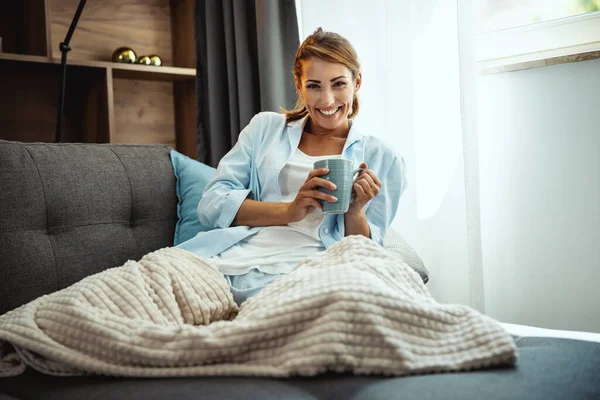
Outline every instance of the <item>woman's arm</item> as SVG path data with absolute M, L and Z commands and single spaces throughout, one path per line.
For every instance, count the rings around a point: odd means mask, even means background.
M 237 213 L 231 225 L 234 226 L 251 226 L 249 227 L 262 226 L 285 225 L 291 222 L 298 222 L 305 218 L 305 216 L 316 208 L 321 208 L 320 200 L 335 202 L 337 200 L 334 196 L 318 191 L 318 187 L 325 187 L 334 190 L 335 186 L 333 183 L 319 177 L 326 174 L 330 171 L 324 167 L 310 172 L 304 183 L 301 187 L 294 201 L 290 202 L 265 202 L 248 199 L 244 200 Z
M 404 162 L 402 158 L 395 156 L 391 163 L 389 169 L 383 176 L 382 183 L 372 172 L 367 176 L 363 176 L 364 182 L 358 182 L 360 186 L 354 188 L 357 192 L 357 198 L 365 199 L 370 197 L 369 190 L 373 196 L 368 207 L 356 202 L 344 216 L 344 236 L 359 234 L 369 237 L 378 243 L 383 246 L 385 232 L 395 217 L 400 197 L 406 186 Z
M 381 183 L 373 170 L 368 170 L 368 166 L 366 162 L 361 162 L 360 167 L 365 169 L 355 180 L 353 185 L 354 197 L 353 201 L 344 217 L 345 232 L 345 236 L 352 235 L 361 235 L 370 238 L 370 229 L 365 210 L 365 205 L 377 196 L 381 187 Z
M 249 227 L 262 226 L 286 225 L 289 223 L 288 204 L 290 203 L 278 202 L 267 202 L 257 201 L 250 199 L 246 199 L 240 207 L 231 225 L 232 226 L 251 226 Z
M 345 231 L 345 236 L 354 235 L 362 235 L 370 239 L 370 229 L 365 211 L 364 209 L 357 212 L 351 213 L 346 213 L 344 217 Z

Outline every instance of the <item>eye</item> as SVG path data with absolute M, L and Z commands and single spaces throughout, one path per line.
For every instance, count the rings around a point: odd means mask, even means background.
M 305 87 L 308 89 L 316 89 L 320 87 L 318 85 L 313 83 L 314 84 L 310 84 Z
M 342 81 L 338 81 L 334 83 L 334 87 L 342 87 L 346 85 L 346 82 Z

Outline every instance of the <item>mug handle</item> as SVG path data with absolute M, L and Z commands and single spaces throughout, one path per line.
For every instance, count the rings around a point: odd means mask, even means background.
M 352 176 L 354 177 L 356 174 L 361 172 L 365 170 L 365 168 L 358 168 L 354 170 Z M 351 205 L 354 201 L 356 193 L 354 190 L 351 195 L 350 203 Z
M 364 171 L 366 169 L 364 168 L 358 168 L 354 170 L 352 175 L 354 176 L 355 175 L 360 172 Z

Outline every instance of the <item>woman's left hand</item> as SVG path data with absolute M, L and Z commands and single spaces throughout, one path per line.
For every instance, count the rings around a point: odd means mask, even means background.
M 381 182 L 373 171 L 368 169 L 367 162 L 362 162 L 359 167 L 365 169 L 357 177 L 354 182 L 353 189 L 353 200 L 348 210 L 348 213 L 357 213 L 362 211 L 367 202 L 373 199 L 379 193 L 381 186 Z

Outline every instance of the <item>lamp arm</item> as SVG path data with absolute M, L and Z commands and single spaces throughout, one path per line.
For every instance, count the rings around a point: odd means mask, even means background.
M 59 94 L 57 112 L 57 121 L 55 141 L 57 143 L 61 142 L 62 125 L 64 106 L 64 102 L 66 82 L 67 62 L 67 54 L 71 49 L 69 46 L 70 41 L 74 32 L 87 0 L 80 0 L 79 4 L 64 40 L 64 41 L 60 43 L 59 48 L 62 54 L 61 59 L 61 71 L 59 87 Z

